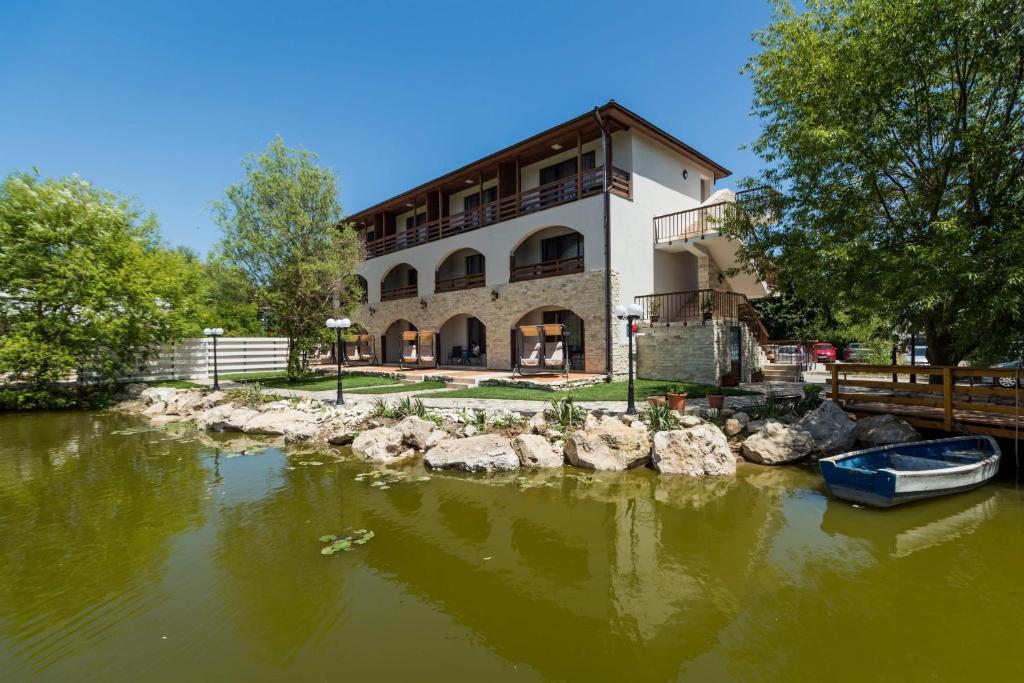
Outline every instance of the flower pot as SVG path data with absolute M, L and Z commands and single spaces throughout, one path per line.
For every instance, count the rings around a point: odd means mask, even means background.
M 646 398 L 647 404 L 653 407 L 654 406 L 664 405 L 666 400 L 664 396 L 651 396 Z
M 670 409 L 681 413 L 685 411 L 688 394 L 685 392 L 681 393 L 668 393 L 667 398 L 668 405 Z
M 732 375 L 727 375 L 722 377 L 721 386 L 726 387 L 734 387 L 738 385 L 738 378 Z
M 751 382 L 760 383 L 764 381 L 764 375 L 763 371 L 754 371 L 751 375 Z
M 709 394 L 706 396 L 708 403 L 709 407 L 715 410 L 721 410 L 724 406 L 725 396 L 720 394 Z

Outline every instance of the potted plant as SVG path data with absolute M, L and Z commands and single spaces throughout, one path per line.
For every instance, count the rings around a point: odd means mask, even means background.
M 764 381 L 764 373 L 761 368 L 757 367 L 751 371 L 751 382 L 759 383 Z
M 685 411 L 686 405 L 686 400 L 688 396 L 685 386 L 676 384 L 668 390 L 667 397 L 668 406 L 670 410 L 677 411 L 681 413 Z
M 706 394 L 706 398 L 708 402 L 709 408 L 719 411 L 724 407 L 725 396 L 717 386 L 716 388 L 709 389 Z
M 726 387 L 734 387 L 738 386 L 739 382 L 739 378 L 734 374 L 730 373 L 722 376 L 721 381 L 721 386 Z
M 714 305 L 714 301 L 712 296 L 706 295 L 702 303 L 702 313 L 703 321 L 710 321 L 713 319 Z
M 647 396 L 646 400 L 649 406 L 658 406 L 665 405 L 666 399 L 664 396 Z
M 650 322 L 654 323 L 658 322 L 662 308 L 662 302 L 660 298 L 654 298 L 650 300 L 649 316 Z

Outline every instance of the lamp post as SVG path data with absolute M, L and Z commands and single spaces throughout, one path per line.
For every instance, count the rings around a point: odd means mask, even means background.
M 335 352 L 337 364 L 337 390 L 336 403 L 339 407 L 344 404 L 342 381 L 342 343 L 341 339 L 342 331 L 347 329 L 351 326 L 351 322 L 348 318 L 336 319 L 331 318 L 326 321 L 327 327 L 336 331 L 336 350 Z
M 637 303 L 632 303 L 627 306 L 620 304 L 615 307 L 614 312 L 618 319 L 627 321 L 628 352 L 628 365 L 627 414 L 632 415 L 636 414 L 633 362 L 633 345 L 634 327 L 635 321 L 641 317 L 642 313 L 642 309 Z
M 214 379 L 213 390 L 217 391 L 220 389 L 218 371 L 217 348 L 217 338 L 225 333 L 224 332 L 223 328 L 204 328 L 204 336 L 211 337 L 213 340 L 214 362 Z

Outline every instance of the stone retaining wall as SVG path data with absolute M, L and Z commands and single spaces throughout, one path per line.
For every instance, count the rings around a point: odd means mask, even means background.
M 720 321 L 709 321 L 704 324 L 679 325 L 663 324 L 647 325 L 642 327 L 637 338 L 637 374 L 641 378 L 688 381 L 717 385 L 721 377 L 729 371 L 729 329 L 737 325 L 741 329 L 742 351 L 742 382 L 749 382 L 752 369 L 758 364 L 758 344 L 745 324 Z

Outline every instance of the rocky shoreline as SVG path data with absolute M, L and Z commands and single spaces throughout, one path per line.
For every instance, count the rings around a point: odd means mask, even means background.
M 199 431 L 228 432 L 283 437 L 285 443 L 350 446 L 355 457 L 385 467 L 421 456 L 426 467 L 471 472 L 507 472 L 525 468 L 554 468 L 568 465 L 589 470 L 618 471 L 647 466 L 662 474 L 696 477 L 733 475 L 742 460 L 769 466 L 807 462 L 852 449 L 918 440 L 920 436 L 911 426 L 888 414 L 853 421 L 829 399 L 800 416 L 793 414 L 758 420 L 743 412 L 690 408 L 686 414 L 673 413 L 671 429 L 654 429 L 654 420 L 625 415 L 583 411 L 579 408 L 558 406 L 526 416 L 506 410 L 469 411 L 452 408 L 428 410 L 407 400 L 404 411 L 383 403 L 351 402 L 343 406 L 312 399 L 277 399 L 239 391 L 209 392 L 129 385 L 116 410 L 142 415 L 154 426 L 193 421 Z

